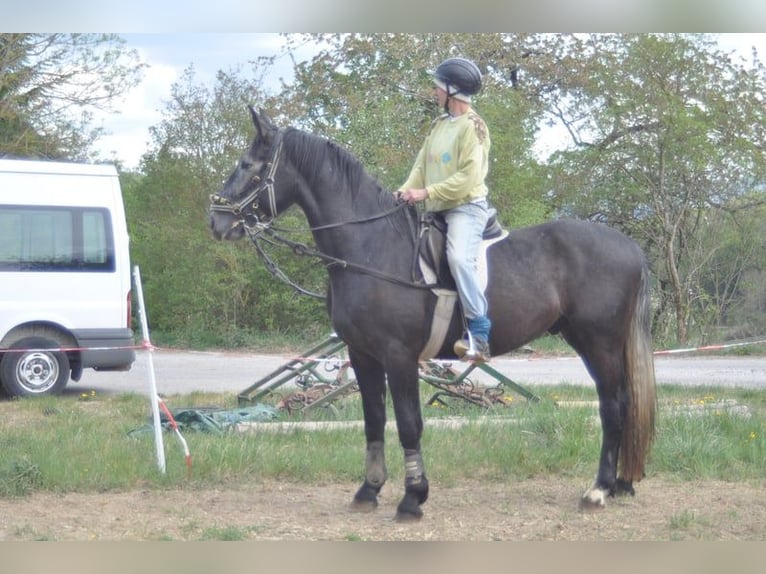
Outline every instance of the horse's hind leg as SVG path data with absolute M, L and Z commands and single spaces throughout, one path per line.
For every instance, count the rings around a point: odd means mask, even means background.
M 356 493 L 351 505 L 352 509 L 360 511 L 370 511 L 377 508 L 379 493 L 387 478 L 384 450 L 384 436 L 386 420 L 385 405 L 386 388 L 385 383 L 385 375 L 382 365 L 372 358 L 355 352 L 349 348 L 349 357 L 356 376 L 361 396 L 365 422 L 366 448 L 365 471 L 365 478 L 363 483 Z
M 594 485 L 582 497 L 581 504 L 582 508 L 604 508 L 606 497 L 615 495 L 617 491 L 617 465 L 629 398 L 625 390 L 624 377 L 624 366 L 620 352 L 616 351 L 604 356 L 605 352 L 595 354 L 599 357 L 591 362 L 590 369 L 595 379 L 599 398 L 599 411 L 602 427 L 602 443 L 598 471 Z
M 583 336 L 575 337 L 565 337 L 580 355 L 595 382 L 599 399 L 599 412 L 602 428 L 602 440 L 598 470 L 594 485 L 583 494 L 580 505 L 584 509 L 594 509 L 606 507 L 606 497 L 615 495 L 620 487 L 617 480 L 617 468 L 619 452 L 629 400 L 625 385 L 625 367 L 620 342 L 599 336 L 588 339 L 587 345 Z M 626 490 L 631 489 L 631 485 L 624 485 Z

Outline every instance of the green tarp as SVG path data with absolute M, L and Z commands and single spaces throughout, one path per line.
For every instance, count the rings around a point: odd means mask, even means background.
M 171 409 L 171 413 L 181 432 L 188 431 L 195 431 L 221 434 L 233 430 L 237 424 L 247 422 L 265 422 L 274 420 L 278 418 L 278 410 L 272 407 L 258 404 L 253 406 L 227 410 L 212 408 L 185 408 Z M 165 414 L 161 410 L 160 417 L 162 426 L 167 430 L 172 430 L 172 424 Z M 152 431 L 152 424 L 150 423 L 131 432 L 132 433 Z

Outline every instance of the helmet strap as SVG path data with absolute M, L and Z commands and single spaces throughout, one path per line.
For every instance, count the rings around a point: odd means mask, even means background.
M 449 83 L 445 83 L 445 87 L 446 97 L 444 105 L 444 109 L 445 113 L 450 114 L 449 106 L 450 100 L 457 91 L 453 93 L 451 89 L 452 85 Z

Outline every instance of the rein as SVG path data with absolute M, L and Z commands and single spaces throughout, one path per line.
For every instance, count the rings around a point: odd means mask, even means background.
M 266 267 L 273 275 L 303 294 L 319 298 L 324 298 L 324 296 L 311 292 L 301 287 L 288 278 L 265 252 L 258 241 L 264 233 L 268 235 L 272 244 L 280 243 L 290 248 L 296 255 L 314 257 L 325 262 L 327 267 L 337 266 L 375 277 L 392 283 L 412 288 L 430 290 L 438 285 L 402 279 L 394 275 L 384 273 L 373 268 L 361 265 L 328 255 L 303 243 L 293 241 L 277 234 L 272 227 L 256 230 L 246 227 L 249 236 Z M 350 223 L 361 223 L 365 221 L 347 222 Z
M 342 227 L 343 226 L 370 222 L 384 218 L 398 211 L 407 206 L 406 202 L 402 202 L 390 209 L 370 217 L 347 221 L 338 222 L 314 227 L 309 227 L 309 231 L 318 231 Z
M 277 216 L 275 193 L 275 177 L 282 154 L 285 129 L 279 129 L 273 139 L 274 153 L 267 164 L 268 170 L 263 181 L 258 173 L 250 179 L 256 184 L 251 192 L 239 201 L 233 201 L 217 193 L 210 195 L 210 211 L 229 213 L 235 216 L 241 223 L 256 249 L 265 266 L 270 273 L 302 294 L 324 299 L 324 296 L 304 289 L 288 278 L 268 255 L 258 241 L 265 234 L 270 238 L 266 240 L 273 245 L 280 243 L 291 248 L 295 254 L 314 257 L 324 261 L 327 267 L 336 266 L 372 276 L 396 284 L 419 289 L 431 289 L 437 285 L 402 279 L 396 276 L 381 272 L 376 269 L 354 263 L 328 255 L 305 244 L 290 240 L 277 234 L 271 225 Z M 406 207 L 406 203 L 402 202 L 389 209 L 370 217 L 338 222 L 309 228 L 313 232 L 337 228 L 349 225 L 366 223 L 385 218 Z M 261 196 L 265 191 L 271 215 L 268 219 L 259 217 L 257 213 Z M 417 228 L 411 228 L 415 246 L 417 246 Z

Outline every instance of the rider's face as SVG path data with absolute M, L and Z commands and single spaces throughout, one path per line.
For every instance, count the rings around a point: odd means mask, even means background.
M 438 86 L 435 85 L 433 86 L 435 98 L 440 108 L 442 108 L 446 105 L 447 99 L 447 95 L 446 91 Z

